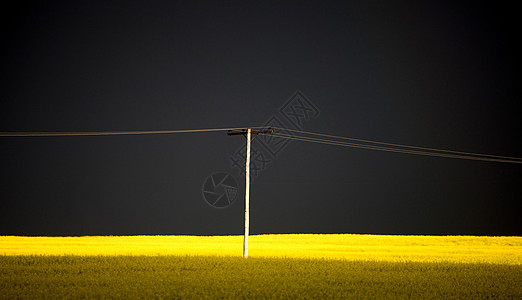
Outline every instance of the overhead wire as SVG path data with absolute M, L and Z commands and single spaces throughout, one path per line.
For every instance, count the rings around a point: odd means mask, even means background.
M 439 152 L 443 152 L 455 154 L 459 154 L 472 156 L 476 156 L 496 158 L 514 160 L 522 160 L 522 158 L 506 156 L 495 155 L 475 153 L 471 152 L 466 152 L 443 149 L 423 147 L 391 143 L 362 139 L 347 137 L 325 134 L 314 132 L 304 131 L 278 127 L 271 127 L 273 128 L 291 132 L 294 132 L 303 134 L 320 136 L 338 139 L 350 140 L 351 141 L 361 142 L 388 146 L 392 146 L 402 148 L 407 148 L 419 150 L 434 151 Z
M 0 137 L 40 137 L 63 136 L 97 136 L 120 135 L 138 135 L 161 134 L 190 133 L 209 132 L 225 131 L 234 130 L 241 130 L 247 127 L 235 127 L 236 128 L 219 128 L 197 129 L 175 130 L 144 131 L 102 131 L 68 132 L 0 132 Z M 248 127 L 249 128 L 266 128 L 261 126 L 256 127 Z
M 303 136 L 290 135 L 279 133 L 274 133 L 273 136 L 277 138 L 317 143 L 356 148 L 375 150 L 408 154 L 412 154 L 428 156 L 452 158 L 496 162 L 509 163 L 522 164 L 522 160 L 519 158 L 508 159 L 504 158 L 496 158 L 501 156 L 489 157 L 493 155 L 479 156 L 481 154 L 475 153 L 472 155 L 456 154 L 442 153 L 434 152 L 438 149 L 431 148 L 431 152 L 429 151 L 413 150 L 409 149 L 395 148 L 371 145 L 367 145 L 358 143 L 353 143 L 328 139 L 315 138 Z M 395 146 L 399 146 L 397 143 Z
M 391 152 L 420 155 L 462 159 L 522 164 L 522 158 L 506 156 L 494 155 L 450 150 L 406 145 L 354 138 L 286 128 L 278 127 L 259 126 L 255 127 L 243 127 L 221 128 L 170 130 L 146 131 L 96 131 L 74 132 L 0 132 L 0 137 L 42 137 L 65 136 L 99 136 L 122 135 L 138 135 L 161 134 L 190 133 L 242 130 L 249 128 L 255 129 L 262 128 L 267 128 L 296 133 L 295 135 L 273 132 L 271 135 L 278 138 L 317 143 L 348 147 Z M 320 136 L 325 138 L 310 137 L 305 135 Z

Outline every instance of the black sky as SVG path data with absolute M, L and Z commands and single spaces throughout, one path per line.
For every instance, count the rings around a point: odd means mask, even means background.
M 520 32 L 514 6 L 498 2 L 382 1 L 238 1 L 42 1 L 13 3 L 2 10 L 2 75 L 0 95 L 0 131 L 89 131 L 156 130 L 258 126 L 270 119 L 299 89 L 321 112 L 302 125 L 304 130 L 418 146 L 522 157 L 520 112 Z M 182 234 L 242 234 L 243 205 L 241 198 L 226 209 L 214 209 L 202 199 L 202 184 L 216 170 L 232 174 L 240 185 L 239 199 L 243 196 L 243 179 L 230 162 L 230 156 L 243 145 L 245 139 L 220 133 L 133 136 L 0 138 L 0 235 Z M 428 157 L 296 142 L 292 142 L 255 178 L 251 192 L 251 233 L 341 232 L 346 233 L 522 235 L 519 200 L 522 193 L 522 165 Z

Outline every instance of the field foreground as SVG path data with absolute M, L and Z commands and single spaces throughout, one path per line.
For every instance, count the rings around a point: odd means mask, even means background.
M 411 298 L 418 299 L 435 298 L 474 299 L 497 298 L 522 299 L 522 237 L 417 236 L 330 235 L 257 235 L 250 238 L 250 258 L 242 258 L 242 236 L 217 236 L 207 237 L 185 236 L 63 237 L 0 237 L 0 299 L 77 298 L 190 298 L 194 299 L 239 298 L 300 298 L 312 299 L 335 298 L 377 299 L 386 298 Z
M 347 298 L 362 299 L 408 298 L 417 299 L 484 299 L 489 298 L 522 299 L 521 281 L 522 271 L 521 266 L 478 263 L 467 264 L 449 263 L 353 261 L 314 259 L 254 258 L 202 256 L 0 256 L 0 299 L 39 299 L 43 298 L 62 299 L 100 298 L 141 299 L 181 298 L 200 299 L 278 299 L 343 299 Z

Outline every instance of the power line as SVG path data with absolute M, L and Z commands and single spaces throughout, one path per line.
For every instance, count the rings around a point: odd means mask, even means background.
M 64 136 L 97 136 L 120 135 L 138 135 L 161 134 L 190 133 L 209 132 L 227 131 L 232 130 L 238 130 L 246 128 L 244 127 L 238 127 L 234 128 L 221 128 L 199 129 L 175 130 L 147 131 L 102 131 L 80 132 L 0 132 L 0 137 L 41 137 Z M 263 127 L 248 127 L 251 128 L 265 128 Z
M 475 156 L 497 158 L 511 160 L 522 160 L 522 158 L 496 155 L 484 154 L 469 152 L 456 151 L 443 149 L 431 148 L 398 144 L 382 142 L 363 139 L 352 138 L 312 132 L 276 127 L 271 127 L 273 128 L 293 132 L 311 135 L 322 136 L 332 138 L 348 140 L 382 145 L 391 146 L 402 148 L 407 148 L 421 150 L 440 152 L 450 153 L 455 154 L 460 154 L 468 156 Z
M 277 127 L 270 127 L 268 128 L 284 131 L 294 132 L 302 135 L 291 135 L 273 132 L 273 136 L 278 138 L 301 141 L 364 149 L 420 155 L 462 159 L 508 163 L 522 164 L 522 158 L 467 152 L 449 150 L 406 145 L 353 138 L 299 130 Z M 124 135 L 139 135 L 162 134 L 191 133 L 244 130 L 248 128 L 254 129 L 265 128 L 269 126 L 259 126 L 257 127 L 212 128 L 203 129 L 168 130 L 154 131 L 107 131 L 73 132 L 0 132 L 0 137 L 47 137 L 70 136 L 101 136 Z M 303 134 L 327 137 L 327 139 L 302 136 Z M 367 143 L 365 144 L 341 141 L 338 140 L 344 140 Z
M 464 159 L 482 161 L 496 162 L 509 163 L 522 164 L 522 161 L 516 160 L 503 159 L 495 158 L 484 157 L 465 155 L 461 155 L 420 151 L 405 149 L 393 148 L 377 146 L 352 143 L 323 139 L 299 136 L 295 136 L 277 133 L 274 133 L 273 136 L 279 138 L 301 141 L 318 143 L 325 144 L 348 147 L 374 150 L 391 152 L 420 155 L 451 158 Z

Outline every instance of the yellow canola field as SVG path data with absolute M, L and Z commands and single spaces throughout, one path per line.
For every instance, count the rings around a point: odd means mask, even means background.
M 485 263 L 522 265 L 522 237 L 455 236 L 408 236 L 386 235 L 332 234 L 275 234 L 273 235 L 252 235 L 249 239 L 249 257 L 276 257 L 338 259 L 351 261 L 434 262 Z M 243 236 L 93 236 L 71 237 L 36 237 L 0 236 L 0 255 L 179 255 L 242 256 Z

